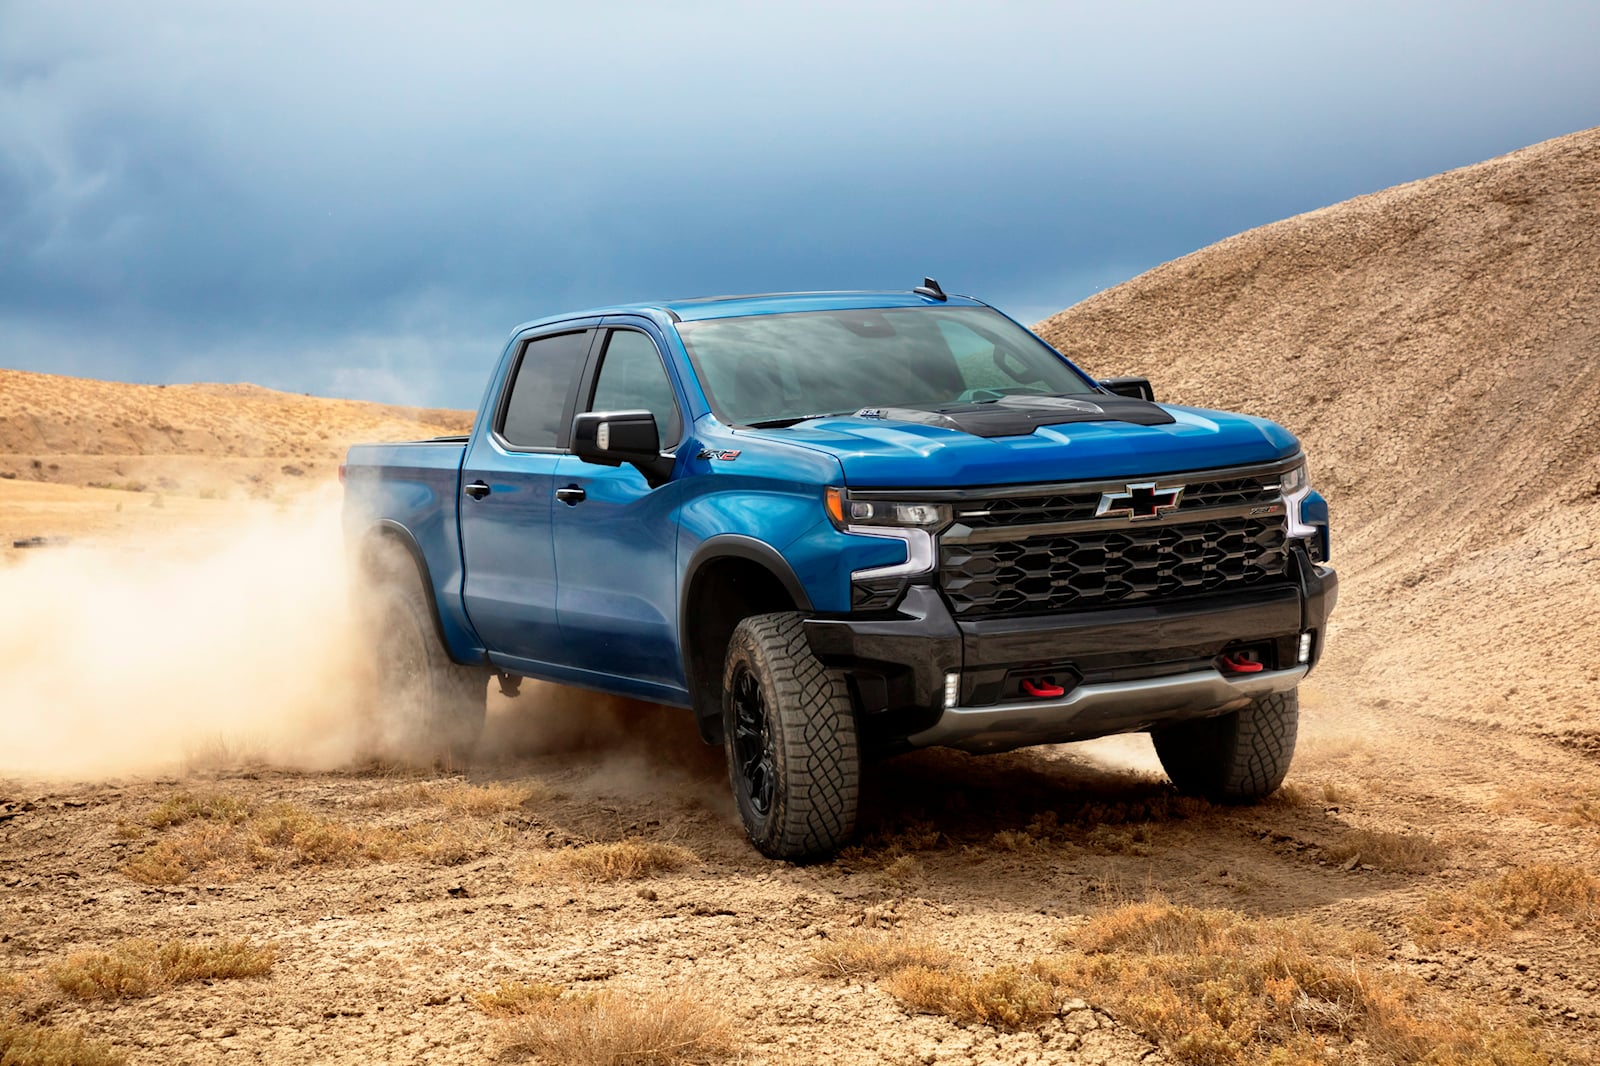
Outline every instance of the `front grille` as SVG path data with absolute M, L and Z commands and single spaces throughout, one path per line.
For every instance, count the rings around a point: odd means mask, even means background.
M 958 618 L 1089 609 L 1228 591 L 1280 580 L 1288 573 L 1289 557 L 1282 517 L 1236 517 L 1036 536 L 1019 535 L 1016 539 L 973 543 L 948 538 L 940 546 L 939 581 Z
M 1073 488 L 1058 492 L 1026 494 L 990 500 L 964 500 L 956 507 L 956 521 L 973 529 L 1093 520 L 1102 494 L 1098 491 Z M 1276 501 L 1279 497 L 1277 478 L 1247 476 L 1226 478 L 1187 484 L 1180 499 L 1179 511 L 1260 504 Z M 1182 475 L 1151 479 L 1158 485 L 1183 483 Z

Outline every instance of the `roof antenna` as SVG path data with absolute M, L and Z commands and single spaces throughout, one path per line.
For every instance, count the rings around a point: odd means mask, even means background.
M 947 301 L 948 297 L 941 288 L 937 280 L 930 277 L 925 277 L 922 285 L 914 288 L 913 292 L 941 302 Z

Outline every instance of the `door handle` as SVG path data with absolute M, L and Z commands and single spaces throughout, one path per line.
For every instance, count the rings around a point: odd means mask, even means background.
M 480 480 L 466 485 L 463 489 L 464 493 L 475 500 L 481 500 L 491 493 L 490 486 Z
M 570 506 L 574 506 L 586 499 L 586 492 L 582 487 L 574 486 L 568 486 L 556 490 L 555 495 L 556 499 Z

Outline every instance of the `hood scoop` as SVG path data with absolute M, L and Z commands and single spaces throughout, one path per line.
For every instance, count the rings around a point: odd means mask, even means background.
M 932 408 L 891 407 L 867 408 L 857 411 L 857 417 L 903 422 L 946 428 L 985 438 L 1029 435 L 1039 427 L 1070 423 L 1118 421 L 1145 426 L 1172 424 L 1176 420 L 1158 405 L 1141 399 L 1095 393 L 1081 397 L 1010 395 L 988 402 L 948 405 Z

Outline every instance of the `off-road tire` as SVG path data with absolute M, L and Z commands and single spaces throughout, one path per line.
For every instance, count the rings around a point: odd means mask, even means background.
M 1298 725 L 1298 691 L 1291 691 L 1259 697 L 1246 707 L 1221 716 L 1179 723 L 1153 732 L 1154 747 L 1171 781 L 1181 792 L 1219 803 L 1242 804 L 1261 800 L 1277 790 L 1287 774 L 1295 748 Z
M 729 643 L 723 678 L 723 725 L 730 781 L 742 821 L 752 843 L 767 856 L 794 862 L 829 857 L 848 840 L 855 830 L 861 761 L 855 713 L 843 675 L 827 668 L 812 654 L 798 613 L 755 615 L 740 622 Z M 757 716 L 766 726 L 758 737 L 751 731 Z M 760 708 L 751 707 L 752 697 L 759 696 Z
M 363 610 L 373 657 L 374 697 L 370 718 L 373 745 L 379 755 L 405 762 L 462 765 L 470 758 L 485 724 L 489 672 L 485 668 L 461 665 L 451 660 L 438 635 L 432 607 L 411 559 L 390 559 L 373 576 L 375 580 L 363 592 Z

